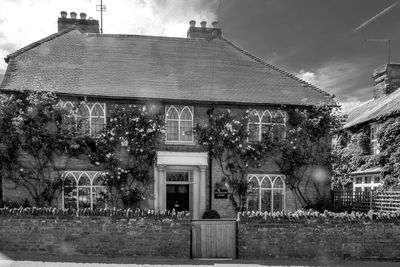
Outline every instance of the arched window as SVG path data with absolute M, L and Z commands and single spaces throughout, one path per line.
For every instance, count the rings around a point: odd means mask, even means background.
M 73 112 L 74 106 L 70 101 L 66 101 L 68 102 L 64 103 L 63 108 L 69 112 Z
M 63 208 L 76 208 L 77 206 L 77 185 L 76 178 L 73 173 L 69 172 L 67 172 L 64 176 L 62 193 L 63 195 Z
M 92 208 L 103 208 L 105 207 L 106 187 L 106 181 L 104 177 L 99 173 L 98 172 L 94 178 L 92 185 Z
M 248 180 L 250 185 L 248 195 L 249 195 L 247 200 L 248 210 L 267 211 L 269 212 L 274 211 L 280 211 L 285 209 L 285 191 L 284 176 L 278 175 L 265 175 L 255 174 L 249 176 Z
M 100 132 L 104 127 L 105 123 L 105 110 L 102 105 L 98 104 L 100 103 L 95 103 L 92 108 L 90 117 L 90 121 L 91 129 L 90 128 L 91 134 L 95 134 Z
M 65 102 L 63 106 L 66 110 L 70 111 L 73 115 L 75 106 L 78 110 L 74 113 L 78 127 L 83 133 L 90 134 L 97 134 L 103 129 L 106 122 L 106 107 L 105 103 L 100 103 L 82 102 L 75 105 L 69 101 Z
M 256 141 L 261 141 L 263 134 L 269 133 L 278 138 L 283 138 L 284 136 L 286 122 L 286 118 L 285 114 L 281 111 L 272 112 L 268 110 L 260 111 L 254 110 L 250 113 L 248 125 L 249 137 L 249 141 L 253 142 Z
M 175 142 L 193 142 L 193 134 L 191 131 L 193 127 L 193 108 L 186 106 L 175 106 L 171 105 L 173 106 L 166 107 L 166 141 Z
M 102 176 L 100 172 L 94 171 L 69 171 L 64 174 L 62 194 L 63 194 L 63 203 L 62 201 L 63 208 L 96 208 L 105 207 L 106 186 L 104 177 Z
M 90 109 L 88 105 L 84 102 L 83 102 L 79 104 L 78 109 L 77 118 L 78 128 L 81 129 L 82 133 L 89 133 L 90 135 Z

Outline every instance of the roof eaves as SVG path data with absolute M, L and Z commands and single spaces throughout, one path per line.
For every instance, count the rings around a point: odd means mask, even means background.
M 38 46 L 55 38 L 56 38 L 77 28 L 76 26 L 72 26 L 63 30 L 48 36 L 42 39 L 32 43 L 6 56 L 8 57 L 4 58 L 5 62 L 8 63 L 11 57 L 12 58 L 13 58 L 25 52 Z
M 292 74 L 273 65 L 264 61 L 264 60 L 260 58 L 241 48 L 240 47 L 224 37 L 221 36 L 220 38 L 226 42 L 228 44 L 242 53 L 261 64 L 278 72 L 290 78 L 295 80 L 300 83 L 305 87 L 309 87 L 320 93 L 324 94 L 326 98 L 330 98 L 330 101 L 332 105 L 337 106 L 336 102 L 331 95 L 319 88 L 299 78 Z

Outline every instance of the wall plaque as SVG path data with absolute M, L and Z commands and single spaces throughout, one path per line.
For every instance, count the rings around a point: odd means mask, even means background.
M 222 188 L 215 188 L 214 191 L 214 198 L 217 199 L 224 199 L 228 198 L 228 189 Z

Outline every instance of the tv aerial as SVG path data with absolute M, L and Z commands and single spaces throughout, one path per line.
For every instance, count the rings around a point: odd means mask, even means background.
M 102 4 L 104 3 L 102 2 L 104 1 L 100 0 L 100 5 L 96 5 L 96 11 L 100 11 L 100 32 L 102 35 L 103 31 L 103 12 L 107 11 L 106 10 L 106 6 Z
M 365 21 L 360 25 L 354 29 L 354 32 L 356 32 L 374 21 L 378 18 L 382 16 L 386 13 L 388 12 L 400 3 L 400 0 L 399 0 L 394 3 L 381 11 L 377 14 L 371 18 Z M 389 39 L 367 39 L 364 41 L 368 42 L 372 42 L 387 43 L 388 47 L 388 64 L 390 64 L 391 60 L 390 58 L 391 54 L 391 40 Z

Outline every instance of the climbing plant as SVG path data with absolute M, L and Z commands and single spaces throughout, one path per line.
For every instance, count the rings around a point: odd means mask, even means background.
M 94 165 L 99 167 L 103 172 L 108 189 L 108 200 L 112 206 L 120 206 L 121 202 L 125 207 L 139 207 L 141 203 L 148 195 L 147 188 L 153 182 L 152 177 L 152 167 L 154 166 L 156 158 L 156 148 L 160 140 L 161 133 L 164 133 L 163 119 L 160 113 L 152 106 L 143 106 L 116 104 L 109 106 L 108 120 L 106 126 L 98 135 L 94 136 L 90 145 L 90 160 Z

